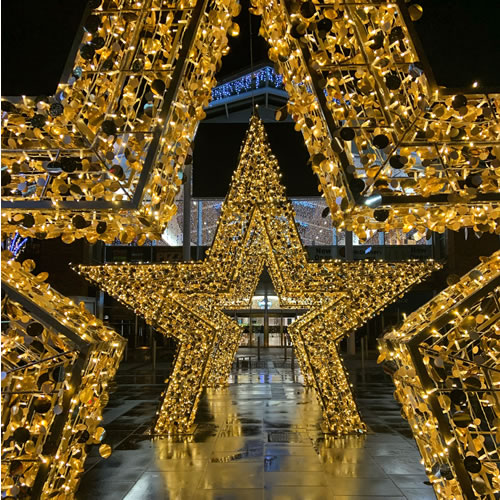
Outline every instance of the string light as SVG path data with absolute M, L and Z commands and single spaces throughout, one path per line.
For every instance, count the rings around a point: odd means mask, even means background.
M 193 422 L 204 386 L 218 387 L 226 384 L 242 331 L 240 326 L 224 314 L 224 310 L 248 308 L 264 267 L 268 269 L 281 307 L 312 309 L 307 316 L 312 318 L 313 328 L 306 319 L 292 333 L 292 341 L 298 346 L 298 354 L 305 376 L 316 389 L 328 429 L 337 434 L 364 431 L 364 426 L 357 412 L 349 384 L 338 357 L 336 342 L 440 266 L 434 261 L 394 263 L 375 261 L 343 262 L 339 260 L 309 262 L 295 225 L 293 208 L 281 183 L 278 163 L 270 149 L 262 122 L 254 114 L 240 153 L 240 160 L 223 207 L 215 238 L 206 258 L 203 262 L 147 264 L 107 264 L 103 266 L 78 266 L 78 272 L 145 318 L 147 322 L 163 334 L 177 338 L 180 346 L 172 373 L 169 378 L 155 428 L 155 433 L 188 432 Z M 315 335 L 323 318 L 327 318 L 322 335 Z M 318 367 L 319 360 L 326 361 Z
M 77 305 L 54 290 L 46 283 L 47 273 L 31 274 L 35 266 L 33 261 L 25 260 L 22 264 L 12 259 L 9 252 L 2 252 L 2 289 L 5 293 L 2 303 L 2 319 L 8 320 L 8 327 L 2 331 L 2 491 L 9 497 L 27 496 L 41 499 L 73 496 L 77 489 L 87 453 L 88 444 L 101 444 L 99 451 L 103 457 L 109 456 L 112 448 L 102 442 L 106 433 L 101 426 L 102 412 L 108 401 L 107 385 L 115 375 L 125 347 L 125 340 L 87 311 L 83 303 Z
M 19 257 L 18 256 L 22 251 L 24 247 L 28 241 L 28 238 L 22 238 L 20 237 L 18 232 L 13 233 L 15 234 L 10 239 L 8 246 L 8 249 L 13 256 L 15 258 Z
M 272 87 L 278 89 L 283 89 L 282 76 L 276 73 L 272 67 L 267 66 L 260 69 L 233 80 L 227 82 L 217 86 L 212 91 L 212 102 L 216 102 L 222 99 L 230 97 L 254 90 L 266 87 Z
M 18 231 L 22 237 L 49 238 L 60 237 L 67 244 L 84 237 L 92 244 L 99 240 L 109 243 L 118 238 L 124 243 L 160 239 L 165 225 L 176 212 L 175 197 L 179 190 L 184 165 L 191 155 L 190 146 L 198 123 L 205 115 L 203 110 L 209 103 L 216 69 L 227 46 L 227 30 L 236 36 L 238 29 L 232 19 L 241 8 L 234 0 L 209 0 L 203 12 L 203 2 L 191 1 L 172 4 L 128 1 L 99 3 L 85 22 L 85 30 L 70 78 L 60 84 L 54 97 L 37 99 L 24 97 L 18 101 L 2 100 L 2 234 L 7 235 Z
M 363 3 L 340 1 L 335 6 L 308 0 L 287 5 L 283 0 L 252 0 L 253 13 L 262 16 L 261 33 L 270 45 L 269 57 L 283 76 L 284 87 L 289 95 L 288 111 L 302 132 L 335 226 L 354 231 L 363 242 L 371 230 L 403 229 L 405 233 L 416 229 L 422 237 L 428 230 L 442 233 L 447 228 L 454 230 L 467 226 L 478 232 L 499 232 L 500 202 L 494 197 L 500 190 L 500 156 L 499 95 L 476 93 L 472 95 L 446 95 L 436 89 L 420 67 L 420 60 L 400 10 L 408 8 L 401 4 L 381 2 Z M 371 208 L 363 205 L 362 199 L 382 195 L 381 206 Z M 417 21 L 422 14 L 421 6 L 411 5 L 410 18 Z M 484 194 L 490 199 L 478 199 Z M 389 196 L 393 202 L 383 201 Z M 395 205 L 404 198 L 406 202 Z
M 439 499 L 496 498 L 500 493 L 500 451 L 498 447 L 500 408 L 498 396 L 500 380 L 499 370 L 500 362 L 500 252 L 497 252 L 459 280 L 450 280 L 450 286 L 408 317 L 402 326 L 386 334 L 381 342 L 379 362 L 388 361 L 395 369 L 393 377 L 396 388 L 395 396 L 403 406 L 403 415 L 408 419 L 421 454 L 430 480 Z
M 287 9 L 282 0 L 254 0 L 252 12 L 262 15 L 261 32 L 270 45 L 269 58 L 276 63 L 280 76 L 265 68 L 212 90 L 215 70 L 227 48 L 227 32 L 236 36 L 240 30 L 230 19 L 241 11 L 238 3 L 231 0 L 211 1 L 196 31 L 187 66 L 180 77 L 180 85 L 166 115 L 161 110 L 177 65 L 183 65 L 186 60 L 177 60 L 179 37 L 172 34 L 184 31 L 197 22 L 193 2 L 173 8 L 139 6 L 148 15 L 131 17 L 120 7 L 97 7 L 90 19 L 70 80 L 61 84 L 54 98 L 36 102 L 26 97 L 15 103 L 4 101 L 3 120 L 4 200 L 20 202 L 49 201 L 54 211 L 42 207 L 33 215 L 28 207 L 2 210 L 3 233 L 43 238 L 60 236 L 69 243 L 80 237 L 111 243 L 117 236 L 123 243 L 159 238 L 167 222 L 176 214 L 174 199 L 181 183 L 182 167 L 189 156 L 189 143 L 212 95 L 216 99 L 247 90 L 266 81 L 284 88 L 290 97 L 288 110 L 301 130 L 335 226 L 353 230 L 363 242 L 371 230 L 398 228 L 424 235 L 427 230 L 441 233 L 447 228 L 473 227 L 477 232 L 498 232 L 500 205 L 493 195 L 499 191 L 499 97 L 492 94 L 448 95 L 436 89 L 419 66 L 419 58 L 398 5 L 386 3 L 363 4 L 362 9 L 342 0 L 340 10 L 308 0 Z M 153 154 L 156 160 L 145 184 L 140 179 L 146 159 Z M 382 195 L 381 207 L 371 208 L 360 203 L 360 198 Z M 95 210 L 86 208 L 95 200 L 114 204 Z M 383 199 L 388 196 L 397 202 L 397 197 L 409 199 L 396 208 Z M 419 19 L 422 10 L 414 5 L 409 7 L 412 19 Z M 154 131 L 161 129 L 161 146 L 156 150 Z M 125 208 L 139 197 L 143 201 L 136 209 Z M 63 208 L 67 202 L 77 202 L 74 210 Z M 135 35 L 144 31 L 148 35 L 137 42 Z M 329 115 L 336 126 L 328 126 L 324 116 Z

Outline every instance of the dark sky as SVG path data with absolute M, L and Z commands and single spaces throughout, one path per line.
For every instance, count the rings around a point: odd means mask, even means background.
M 217 123 L 201 123 L 198 130 L 193 152 L 194 166 L 193 172 L 194 196 L 209 197 L 225 197 L 228 190 L 232 174 L 237 166 L 238 156 L 248 125 L 244 123 L 221 124 Z M 288 196 L 318 196 L 317 186 L 318 182 L 310 166 L 306 165 L 308 160 L 308 155 L 301 133 L 294 130 L 293 123 L 266 123 L 265 127 L 272 150 L 278 161 L 282 175 L 282 181 L 286 187 Z
M 83 0 L 9 0 L 2 3 L 1 35 L 2 47 L 2 95 L 36 95 L 53 93 L 61 75 L 71 46 L 87 2 Z M 497 26 L 500 15 L 500 2 L 496 0 L 419 0 L 424 9 L 424 15 L 415 25 L 439 84 L 451 87 L 469 86 L 476 79 L 484 86 L 498 86 L 500 82 L 500 31 Z M 237 20 L 241 27 L 241 36 L 231 40 L 232 51 L 223 61 L 223 68 L 219 75 L 221 79 L 250 65 L 249 17 L 252 18 L 254 64 L 267 60 L 266 42 L 258 35 L 259 18 L 248 15 L 248 0 L 242 0 L 242 12 Z
M 2 48 L 2 95 L 49 95 L 53 93 L 63 71 L 68 55 L 87 3 L 82 0 L 9 0 L 2 2 Z M 415 26 L 439 84 L 450 87 L 470 87 L 475 79 L 484 87 L 500 87 L 500 30 L 497 23 L 500 18 L 500 0 L 419 0 L 425 13 Z M 229 126 L 201 124 L 195 143 L 195 162 L 210 166 L 195 174 L 195 188 L 202 196 L 224 196 L 232 171 L 236 166 L 238 153 L 246 126 L 234 125 Z M 304 167 L 308 157 L 301 137 L 290 124 L 281 123 L 268 127 L 271 144 L 284 173 L 284 180 L 289 195 L 318 195 L 316 182 L 309 167 Z M 254 65 L 267 61 L 267 44 L 258 34 L 260 18 L 248 14 L 248 0 L 242 0 L 242 11 L 237 20 L 241 28 L 240 37 L 230 39 L 231 53 L 223 59 L 223 68 L 217 76 L 219 80 L 250 67 L 250 48 L 249 23 L 251 18 L 253 35 L 252 41 Z
M 49 95 L 53 94 L 59 81 L 79 25 L 82 19 L 87 0 L 10 0 L 1 3 L 1 55 L 2 59 L 1 94 L 5 96 L 26 95 Z
M 414 24 L 432 68 L 438 84 L 448 87 L 469 87 L 476 79 L 482 87 L 500 88 L 500 1 L 496 0 L 419 0 L 419 4 L 423 6 L 423 17 Z

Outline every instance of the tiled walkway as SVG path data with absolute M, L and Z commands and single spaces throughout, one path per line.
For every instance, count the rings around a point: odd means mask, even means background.
M 164 363 L 159 363 L 154 377 L 148 365 L 125 363 L 120 370 L 104 423 L 108 431 L 108 442 L 114 445 L 114 452 L 108 460 L 89 457 L 78 498 L 111 500 L 214 499 L 277 499 L 281 500 L 338 499 L 397 499 L 426 500 L 435 498 L 421 465 L 418 451 L 409 436 L 409 431 L 392 396 L 393 388 L 380 367 L 368 362 L 364 380 L 356 362 L 351 363 L 351 376 L 356 386 L 359 406 L 371 431 L 368 435 L 335 439 L 320 433 L 320 410 L 312 391 L 301 386 L 298 370 L 291 370 L 289 358 L 284 364 L 282 350 L 269 350 L 263 354 L 257 367 L 233 370 L 230 387 L 223 391 L 209 391 L 204 397 L 199 411 L 195 433 L 190 439 L 169 440 L 164 438 L 151 439 L 146 433 L 153 417 L 168 366 Z

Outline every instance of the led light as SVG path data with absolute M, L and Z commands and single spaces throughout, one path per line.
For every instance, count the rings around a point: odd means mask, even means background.
M 79 272 L 109 294 L 141 314 L 147 322 L 164 334 L 179 339 L 180 345 L 177 360 L 167 385 L 155 427 L 156 434 L 190 431 L 204 386 L 216 387 L 227 384 L 229 372 L 241 335 L 241 327 L 221 311 L 228 309 L 249 308 L 263 268 L 267 268 L 278 296 L 280 307 L 302 308 L 311 310 L 289 330 L 305 380 L 315 388 L 328 430 L 338 435 L 361 432 L 365 429 L 357 410 L 348 380 L 337 352 L 336 342 L 362 324 L 414 284 L 440 266 L 433 261 L 421 262 L 415 261 L 395 263 L 372 261 L 345 262 L 339 261 L 308 262 L 294 219 L 293 208 L 280 181 L 278 164 L 270 149 L 262 122 L 253 115 L 240 155 L 240 162 L 233 176 L 230 190 L 223 205 L 215 239 L 204 262 L 147 264 L 107 264 L 103 266 L 78 266 Z

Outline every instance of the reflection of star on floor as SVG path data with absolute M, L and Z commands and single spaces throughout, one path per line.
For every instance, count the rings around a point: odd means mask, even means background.
M 204 386 L 220 386 L 226 384 L 242 329 L 221 310 L 248 308 L 261 274 L 267 268 L 282 307 L 311 309 L 290 331 L 305 380 L 316 389 L 328 430 L 340 434 L 364 430 L 335 343 L 439 266 L 433 261 L 396 263 L 370 261 L 346 262 L 338 261 L 308 262 L 295 223 L 293 209 L 286 197 L 277 162 L 270 149 L 262 122 L 254 115 L 240 154 L 239 166 L 234 174 L 229 192 L 224 203 L 215 239 L 206 259 L 200 262 L 126 265 L 80 266 L 78 271 L 111 295 L 133 309 L 158 330 L 179 340 L 180 347 L 173 372 L 168 382 L 163 403 L 156 424 L 156 432 L 186 431 L 193 422 Z

